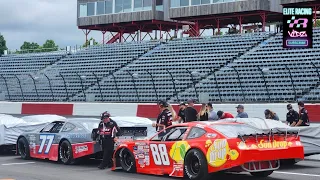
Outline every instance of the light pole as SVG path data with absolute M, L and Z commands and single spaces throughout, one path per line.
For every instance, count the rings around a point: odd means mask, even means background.
M 44 75 L 48 81 L 50 89 L 52 96 L 52 100 L 55 101 L 54 95 L 52 87 L 51 80 L 45 73 Z
M 232 66 L 228 66 L 228 68 L 230 68 L 234 70 L 234 72 L 235 70 L 237 74 L 237 78 L 242 92 L 243 99 L 246 103 L 246 98 L 244 92 L 240 78 L 239 72 L 236 68 Z
M 6 78 L 2 75 L 0 75 L 2 79 L 3 77 L 7 91 L 9 99 L 10 102 L 11 100 L 11 96 L 9 91 L 8 84 Z
M 81 77 L 78 73 L 76 73 L 80 80 L 81 84 L 82 91 L 84 95 L 84 101 L 86 102 L 87 99 L 84 86 L 83 81 L 84 80 L 86 79 L 86 76 L 82 75 Z
M 115 75 L 112 73 L 111 74 L 112 78 L 113 77 L 114 82 L 116 86 L 117 94 L 118 94 L 119 102 L 121 102 L 120 92 L 118 86 Z
M 263 69 L 258 66 L 257 67 L 261 73 L 261 74 L 263 78 L 266 91 L 268 95 L 269 102 L 271 102 L 271 98 L 267 84 L 265 77 L 265 74 L 268 73 L 269 73 L 269 69 L 263 68 L 265 69 Z
M 101 88 L 98 76 L 93 72 L 93 74 L 95 77 L 96 81 L 98 85 L 99 90 L 102 102 L 104 102 L 104 100 Z
M 217 70 L 217 69 L 212 70 L 214 69 L 210 69 L 210 70 L 212 73 L 213 74 L 216 86 L 216 88 L 218 91 L 220 102 L 222 102 L 222 99 L 220 89 L 218 85 L 218 80 L 217 82 L 216 74 L 215 74 Z
M 35 81 L 35 79 L 30 73 L 29 76 L 33 81 L 34 86 L 37 96 L 39 102 L 40 100 L 40 99 L 37 88 Z
M 18 81 L 20 88 L 23 99 L 25 102 L 25 98 L 21 84 L 21 82 L 17 75 L 16 74 L 14 75 L 15 77 Z
M 69 94 L 67 88 L 66 82 L 64 76 L 59 72 L 60 77 L 62 78 L 64 83 L 65 89 L 67 95 L 66 100 L 69 101 Z
M 292 85 L 293 91 L 294 89 L 295 97 L 295 102 L 297 99 L 297 94 L 296 89 L 294 84 L 292 75 L 291 70 L 287 67 L 289 66 L 285 65 L 285 68 L 288 70 Z
M 136 95 L 139 103 L 140 101 L 140 100 L 137 87 L 136 86 L 135 80 L 138 76 L 138 74 L 134 73 L 135 74 L 131 74 L 129 71 L 125 71 L 131 76 L 132 80 L 132 82 L 133 82 L 136 93 Z
M 177 102 L 179 102 L 179 99 L 176 87 L 175 81 L 173 76 L 171 72 L 167 69 L 166 70 L 170 76 L 171 77 L 171 81 L 172 81 L 175 93 L 175 94 L 177 98 Z
M 196 96 L 197 101 L 199 97 L 198 94 L 196 87 L 196 83 L 194 79 L 194 76 L 199 74 L 197 73 L 199 72 L 194 71 L 192 72 L 187 69 L 186 70 L 190 75 L 193 85 L 193 86 L 195 90 Z
M 157 101 L 158 103 L 159 100 L 157 91 L 154 80 L 153 76 L 147 69 L 146 71 L 150 76 L 152 81 L 153 87 L 154 90 L 156 95 Z

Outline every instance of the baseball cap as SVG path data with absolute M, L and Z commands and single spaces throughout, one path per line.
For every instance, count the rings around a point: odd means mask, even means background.
M 220 118 L 223 114 L 225 112 L 221 111 L 218 111 L 217 114 L 218 117 Z
M 187 103 L 193 103 L 196 102 L 192 99 L 188 99 Z
M 183 106 L 181 105 L 185 106 L 187 104 L 184 102 L 180 102 L 179 106 Z
M 244 109 L 244 106 L 242 105 L 238 105 L 236 108 Z
M 158 103 L 158 105 L 165 107 L 168 107 L 168 103 L 166 101 L 160 100 Z
M 299 106 L 303 107 L 304 106 L 304 102 L 300 101 L 298 103 Z
M 102 113 L 101 116 L 101 120 L 107 118 L 109 118 L 111 116 L 109 112 L 107 111 L 106 111 Z
M 292 109 L 293 108 L 291 104 L 288 104 L 287 107 L 287 109 Z

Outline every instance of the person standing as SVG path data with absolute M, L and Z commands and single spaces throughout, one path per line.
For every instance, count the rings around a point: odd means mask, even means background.
M 207 121 L 208 119 L 208 114 L 206 106 L 206 104 L 202 104 L 202 106 L 199 113 L 198 112 L 198 117 L 200 121 Z
M 194 107 L 194 100 L 190 99 L 187 101 L 188 105 L 187 108 L 185 110 L 185 121 L 188 122 L 197 121 L 197 114 L 198 114 L 196 109 Z
M 299 113 L 293 109 L 292 105 L 290 104 L 288 104 L 287 107 L 288 112 L 286 116 L 286 124 L 293 127 L 294 126 L 296 125 L 299 119 Z
M 156 121 L 157 122 L 152 125 L 156 128 L 157 133 L 168 127 L 172 125 L 172 114 L 168 108 L 168 103 L 164 101 L 159 101 L 158 104 L 159 110 L 160 108 L 160 113 Z M 163 132 L 159 133 L 159 138 L 163 137 L 166 133 L 164 130 Z
M 180 123 L 184 123 L 185 121 L 185 110 L 187 106 L 186 105 L 184 102 L 181 102 L 179 106 L 180 106 L 180 108 L 178 114 L 177 121 Z
M 218 115 L 219 119 L 223 119 L 234 118 L 234 117 L 231 113 L 225 112 L 224 112 L 220 110 L 220 111 L 217 112 L 217 117 Z
M 244 111 L 244 106 L 243 105 L 239 105 L 235 108 L 237 108 L 237 113 L 238 113 L 236 117 L 237 118 L 248 118 L 248 114 L 245 112 Z
M 310 124 L 307 110 L 305 109 L 304 104 L 301 100 L 299 103 L 298 101 L 299 113 L 299 120 L 295 126 L 309 126 Z
M 274 112 L 268 109 L 267 108 L 264 112 L 265 116 L 265 120 L 266 119 L 278 120 L 279 122 L 279 118 L 278 115 Z
M 108 168 L 112 167 L 112 158 L 114 147 L 115 139 L 118 134 L 119 136 L 120 130 L 120 129 L 116 122 L 111 119 L 110 117 L 110 113 L 106 111 L 107 112 L 105 112 L 101 114 L 101 121 L 98 126 L 98 131 L 100 138 L 101 142 L 102 140 L 103 159 L 99 166 L 97 167 L 100 169 L 105 169 L 107 166 Z
M 207 107 L 206 105 L 208 113 L 208 120 L 210 121 L 214 121 L 219 119 L 218 115 L 217 114 L 213 109 L 212 103 L 207 103 Z

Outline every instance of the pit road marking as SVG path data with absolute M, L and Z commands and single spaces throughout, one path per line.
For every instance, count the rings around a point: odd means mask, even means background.
M 6 166 L 15 165 L 19 165 L 32 164 L 36 162 L 26 162 L 24 163 L 14 163 L 2 164 L 0 165 Z
M 294 175 L 305 176 L 316 177 L 320 177 L 320 175 L 314 174 L 310 174 L 298 173 L 286 172 L 278 171 L 274 171 L 274 173 L 285 174 Z

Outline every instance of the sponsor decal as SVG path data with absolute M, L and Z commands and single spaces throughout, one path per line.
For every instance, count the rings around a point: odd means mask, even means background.
M 260 140 L 260 142 L 256 144 L 254 144 L 248 145 L 243 142 L 239 142 L 238 144 L 238 148 L 241 149 L 282 149 L 287 148 L 292 146 L 293 144 L 292 142 L 284 141 L 278 141 L 274 140 L 271 142 L 264 140 Z
M 183 163 L 185 155 L 186 155 L 186 153 L 190 148 L 190 146 L 187 141 L 178 141 L 174 143 L 171 148 L 169 154 L 172 159 L 176 162 L 179 163 Z
M 137 150 L 138 149 L 136 145 L 135 147 L 134 145 L 133 150 Z
M 88 151 L 88 146 L 87 145 L 83 145 L 81 146 L 76 146 L 75 148 L 75 152 L 76 154 L 79 153 Z
M 88 136 L 88 134 L 82 134 L 75 133 L 71 134 L 67 134 L 66 137 L 69 138 L 87 138 Z
M 214 138 L 218 135 L 214 133 L 209 133 L 205 135 L 207 136 L 205 137 L 210 138 Z
M 183 172 L 183 166 L 184 168 L 183 163 L 174 163 L 173 166 L 173 170 L 170 174 L 171 177 L 173 174 L 178 174 L 179 172 Z
M 145 162 L 148 167 L 150 164 L 150 157 L 146 155 L 145 158 Z
M 239 154 L 237 150 L 231 150 L 228 143 L 226 139 L 217 139 L 211 144 L 210 145 L 210 140 L 206 142 L 206 146 L 209 147 L 207 151 L 206 157 L 209 165 L 213 167 L 219 167 L 223 165 L 228 161 L 226 160 L 236 160 L 239 156 Z M 229 158 L 226 157 L 229 156 Z

